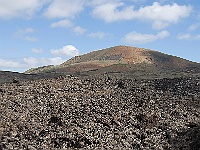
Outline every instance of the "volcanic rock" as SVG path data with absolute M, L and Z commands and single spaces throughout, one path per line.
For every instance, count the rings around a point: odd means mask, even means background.
M 145 149 L 177 149 L 198 150 L 200 146 L 200 77 L 167 78 L 163 79 L 143 80 L 123 79 L 112 76 L 103 75 L 101 76 L 90 76 L 82 78 L 70 76 L 63 77 L 55 79 L 43 79 L 31 81 L 21 81 L 19 85 L 12 83 L 5 83 L 0 85 L 0 144 L 0 149 Z

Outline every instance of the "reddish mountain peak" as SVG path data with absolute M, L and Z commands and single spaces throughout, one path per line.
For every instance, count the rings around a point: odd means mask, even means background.
M 133 47 L 127 46 L 116 46 L 114 47 L 108 48 L 100 50 L 93 51 L 84 55 L 76 56 L 72 58 L 60 65 L 47 67 L 40 69 L 41 68 L 32 70 L 26 72 L 29 73 L 52 72 L 60 73 L 59 72 L 65 73 L 66 72 L 70 73 L 73 72 L 80 72 L 94 70 L 99 70 L 99 72 L 102 72 L 116 70 L 114 71 L 119 70 L 118 73 L 122 70 L 127 70 L 128 67 L 129 69 L 130 70 L 136 68 L 134 67 L 140 68 L 144 68 L 144 71 L 149 68 L 150 67 L 154 67 L 158 70 L 160 69 L 169 70 L 171 71 L 172 69 L 177 70 L 177 69 L 182 70 L 190 68 L 194 68 L 199 67 L 199 64 L 177 57 L 169 55 L 155 51 L 142 48 Z M 147 66 L 149 67 L 147 68 L 145 68 Z M 121 69 L 116 69 L 119 68 Z M 150 71 L 151 73 L 151 68 Z
M 69 60 L 62 64 L 63 66 L 76 63 L 88 62 L 95 61 L 101 62 L 110 61 L 117 61 L 121 63 L 125 63 L 125 64 L 129 63 L 133 64 L 142 63 L 144 62 L 149 64 L 152 63 L 152 59 L 148 58 L 151 56 L 148 54 L 148 50 L 142 49 L 144 48 L 139 48 L 127 46 L 116 46 L 114 47 L 108 48 L 91 52 L 80 56 L 77 56 Z

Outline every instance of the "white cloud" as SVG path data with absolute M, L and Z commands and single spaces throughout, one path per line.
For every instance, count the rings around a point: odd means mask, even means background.
M 43 52 L 43 49 L 32 48 L 31 50 L 33 53 L 37 53 L 38 54 Z
M 187 34 L 189 33 L 185 34 L 180 34 L 176 37 L 180 40 L 200 40 L 200 34 L 195 35 Z
M 29 66 L 34 67 L 49 65 L 58 65 L 62 63 L 63 62 L 65 61 L 60 57 L 46 58 L 41 58 L 27 57 L 29 58 L 24 58 L 23 61 L 25 64 L 25 65 L 31 67 Z
M 36 42 L 38 39 L 37 38 L 30 35 L 31 34 L 35 32 L 36 31 L 32 28 L 27 28 L 23 29 L 19 29 L 18 32 L 17 30 L 14 36 L 18 38 L 20 38 L 24 40 L 26 40 L 32 42 Z
M 45 16 L 49 18 L 72 18 L 82 11 L 84 7 L 84 0 L 72 0 L 74 1 L 68 0 L 53 0 L 51 4 L 49 5 L 47 9 L 44 13 L 44 17 Z
M 147 1 L 148 0 L 129 0 L 130 2 L 139 3 L 143 3 Z
M 33 28 L 26 28 L 24 29 L 20 29 L 15 33 L 18 35 L 23 35 L 35 32 Z
M 52 23 L 51 26 L 53 28 L 58 27 L 62 27 L 69 28 L 73 26 L 73 24 L 70 20 L 66 19 L 62 20 L 61 20 L 57 22 Z
M 6 19 L 14 17 L 17 17 L 28 18 L 35 14 L 36 12 L 40 10 L 42 6 L 46 3 L 47 0 L 19 0 L 15 1 L 11 0 L 0 0 L 0 18 Z
M 22 59 L 21 58 L 19 59 L 14 58 L 12 59 L 1 59 L 0 57 L 0 70 L 10 70 L 15 71 L 22 72 L 31 68 L 33 68 L 50 65 L 58 65 L 66 61 L 66 57 L 70 57 L 74 56 L 79 55 L 79 51 L 75 47 L 71 45 L 67 45 L 60 49 L 55 50 L 51 50 L 50 53 L 55 56 L 48 58 L 43 58 L 45 57 L 40 58 L 30 57 L 26 57 Z M 38 49 L 34 48 L 30 50 L 34 53 L 42 53 L 43 51 L 42 49 Z
M 65 20 L 61 20 L 57 22 L 52 23 L 51 26 L 52 28 L 61 27 L 65 28 L 69 28 L 74 32 L 76 33 L 74 34 L 80 35 L 85 33 L 86 31 L 87 30 L 79 26 L 75 26 L 74 23 L 67 19 L 63 19 Z
M 58 65 L 64 62 L 65 61 L 67 61 L 59 57 L 46 58 L 42 58 L 26 57 L 28 58 L 24 58 L 21 60 L 4 59 L 0 59 L 0 66 L 2 70 L 15 70 L 19 71 L 20 70 L 22 72 L 28 69 L 42 66 L 51 65 Z
M 200 23 L 197 23 L 192 25 L 189 27 L 190 32 L 191 31 L 193 31 L 198 29 L 199 27 L 200 29 Z
M 187 40 L 191 38 L 191 35 L 189 34 L 179 34 L 177 38 L 180 40 Z
M 95 7 L 92 12 L 92 15 L 95 17 L 102 19 L 107 22 L 113 22 L 123 20 L 130 20 L 136 17 L 134 12 L 133 10 L 133 6 L 126 7 L 120 10 L 117 8 L 124 6 L 124 3 L 118 2 L 112 2 L 108 3 L 109 2 L 102 4 Z
M 112 36 L 108 33 L 102 32 L 98 31 L 98 32 L 88 34 L 88 37 L 93 38 L 103 39 L 104 38 L 107 36 Z
M 124 20 L 130 20 L 137 19 L 151 22 L 152 23 L 154 28 L 157 29 L 162 29 L 170 25 L 170 24 L 177 23 L 180 19 L 185 18 L 189 16 L 192 10 L 192 6 L 182 5 L 182 6 L 175 3 L 172 5 L 162 5 L 158 2 L 154 2 L 153 5 L 149 6 L 142 7 L 137 10 L 135 10 L 133 5 L 127 6 L 124 3 L 120 2 L 109 2 L 102 4 L 98 5 L 93 9 L 92 14 L 95 17 L 103 20 L 106 22 L 112 22 Z
M 23 38 L 23 39 L 31 42 L 35 42 L 39 40 L 38 39 L 34 37 L 26 36 L 24 37 Z
M 48 58 L 43 58 L 45 57 L 40 58 L 30 57 L 26 57 L 22 59 L 0 59 L 0 70 L 9 70 L 18 71 L 22 72 L 28 69 L 33 68 L 50 65 L 58 65 L 66 61 L 66 57 L 70 57 L 74 56 L 79 55 L 79 51 L 73 46 L 71 45 L 67 45 L 60 49 L 50 51 L 52 55 L 56 55 L 55 56 Z M 34 47 L 31 51 L 35 53 L 40 53 L 44 51 L 41 49 L 35 49 Z
M 86 3 L 86 5 L 94 7 L 95 6 L 101 5 L 107 3 L 108 3 L 108 0 L 87 0 Z M 114 3 L 122 1 L 120 0 L 109 0 L 109 4 L 110 3 L 114 2 L 112 3 Z
M 168 26 L 168 25 L 173 23 L 177 23 L 180 19 L 188 17 L 192 10 L 192 8 L 191 6 L 187 6 L 185 5 L 181 6 L 175 3 L 172 5 L 167 5 L 161 6 L 159 3 L 155 2 L 154 2 L 152 6 L 147 6 L 139 9 L 138 13 L 138 17 L 143 19 L 145 20 L 149 20 L 153 22 L 154 29 L 155 28 L 162 29 L 162 24 L 164 28 L 165 27 Z
M 74 28 L 73 26 L 73 30 L 75 33 L 80 35 L 85 33 L 86 31 L 87 30 L 79 26 L 75 26 Z
M 135 32 L 131 32 L 125 35 L 125 38 L 124 36 L 123 40 L 125 43 L 134 44 L 143 44 L 155 41 L 161 39 L 163 39 L 169 36 L 169 32 L 165 30 L 164 31 L 158 32 L 156 35 L 152 34 L 144 34 Z
M 71 57 L 79 55 L 79 50 L 77 48 L 72 45 L 67 45 L 62 48 L 60 49 L 51 50 L 51 54 L 56 55 L 54 56 L 59 56 L 63 57 L 67 56 L 71 56 Z
M 22 64 L 19 62 L 12 60 L 0 59 L 0 67 L 3 68 L 18 68 L 23 67 L 24 64 Z

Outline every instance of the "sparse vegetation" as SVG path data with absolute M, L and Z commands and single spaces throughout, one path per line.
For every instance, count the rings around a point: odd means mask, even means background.
M 95 51 L 76 57 L 72 58 L 64 63 L 58 66 L 53 66 L 35 69 L 29 71 L 29 73 L 49 73 L 53 72 L 54 73 L 63 75 L 64 74 L 71 74 L 78 75 L 77 72 L 78 71 L 80 75 L 86 75 L 103 74 L 106 72 L 112 73 L 121 72 L 125 77 L 132 78 L 159 78 L 185 76 L 191 75 L 190 70 L 197 70 L 197 74 L 200 69 L 200 64 L 196 63 L 186 60 L 173 56 L 168 55 L 155 51 L 144 49 L 132 47 L 124 46 L 116 46 L 118 47 L 113 47 L 106 49 Z

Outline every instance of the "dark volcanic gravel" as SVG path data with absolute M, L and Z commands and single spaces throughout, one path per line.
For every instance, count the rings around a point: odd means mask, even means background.
M 101 76 L 103 77 L 93 77 L 82 79 L 74 77 L 63 77 L 56 79 L 50 79 L 17 83 L 8 83 L 0 85 L 0 149 L 28 149 L 32 150 L 41 149 L 74 149 L 78 148 L 85 149 L 153 149 L 159 150 L 176 149 L 197 150 L 200 148 L 200 78 L 180 78 L 168 79 L 146 80 L 138 81 L 127 79 L 117 79 L 113 77 Z

